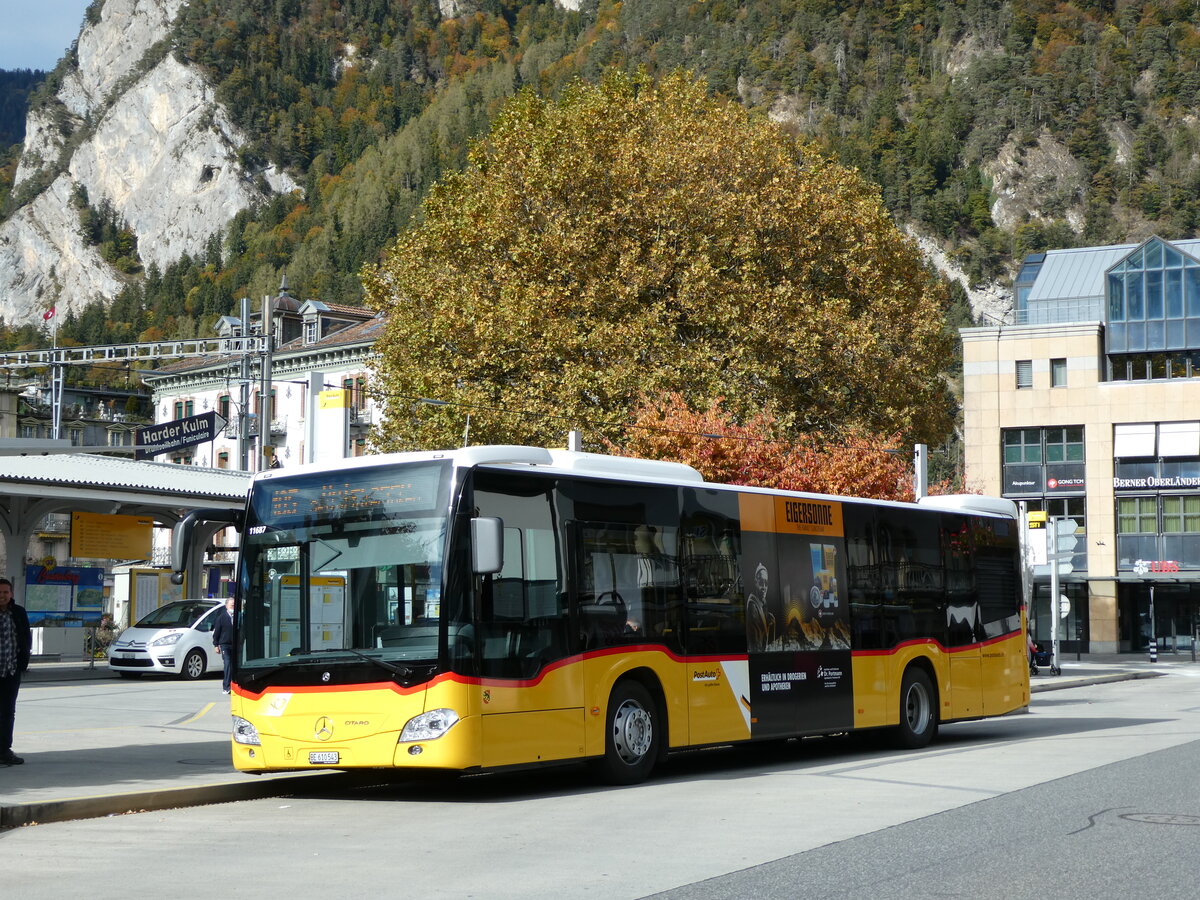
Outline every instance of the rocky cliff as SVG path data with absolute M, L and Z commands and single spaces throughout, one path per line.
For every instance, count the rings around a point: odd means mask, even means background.
M 264 135 L 243 135 L 235 122 L 265 121 L 239 106 L 232 117 L 216 100 L 210 77 L 221 77 L 222 67 L 209 58 L 203 71 L 172 52 L 172 42 L 190 26 L 204 47 L 213 47 L 212 33 L 196 31 L 193 15 L 207 14 L 185 0 L 96 0 L 74 47 L 53 75 L 54 94 L 31 110 L 13 194 L 19 205 L 0 225 L 0 319 L 10 326 L 35 321 L 52 304 L 62 312 L 116 296 L 128 279 L 81 236 L 79 202 L 110 213 L 136 236 L 139 262 L 162 269 L 185 254 L 199 256 L 236 213 L 297 186 L 287 174 L 270 167 L 248 170 L 245 159 L 281 159 L 301 169 L 305 155 L 264 151 Z M 999 153 L 948 168 L 978 168 L 993 187 L 991 217 L 1000 231 L 1010 233 L 1024 222 L 1042 222 L 1042 208 L 1052 208 L 1077 233 L 1082 229 L 1087 178 L 1059 138 L 1047 133 L 1036 141 L 1012 139 Z M 976 314 L 998 322 L 1011 312 L 1011 294 L 998 272 L 963 263 L 962 246 L 974 240 L 949 213 L 931 223 L 906 214 L 903 204 L 893 211 L 938 270 L 962 284 Z M 406 31 L 395 22 L 357 23 L 358 31 L 374 29 L 374 41 L 363 42 L 362 69 L 388 73 L 403 87 L 405 71 L 418 92 L 474 59 L 446 40 L 437 59 L 417 16 Z M 332 94 L 322 102 L 337 112 L 329 124 L 288 108 L 267 89 L 259 102 L 279 101 L 279 135 L 308 134 L 319 124 L 327 144 L 307 148 L 310 154 L 359 144 L 360 131 L 386 134 L 388 115 L 372 118 L 383 93 L 365 93 L 360 109 Z M 777 84 L 761 73 L 737 75 L 736 89 L 748 106 L 764 106 L 783 127 L 812 136 L 819 135 L 831 116 L 829 108 L 791 83 Z M 336 257 L 350 273 L 379 245 L 381 231 L 406 217 L 385 204 L 375 221 L 388 225 L 339 236 L 354 214 L 309 220 L 307 232 L 323 235 L 306 264 L 302 245 L 294 259 L 300 272 Z M 911 174 L 932 172 L 930 161 L 899 159 L 907 143 L 920 144 L 930 127 L 912 128 L 913 136 L 897 132 L 881 156 L 898 164 L 867 177 L 911 177 L 912 184 L 883 185 L 896 197 L 919 196 L 924 205 L 954 206 L 973 185 L 947 182 L 940 198 L 931 197 L 934 185 Z M 972 94 L 976 67 L 1004 54 L 994 35 L 967 29 L 959 40 L 934 45 L 933 66 L 948 77 L 944 90 Z M 574 61 L 595 40 L 600 57 L 618 52 L 604 41 L 581 36 L 578 49 L 562 38 L 531 46 L 520 65 L 527 80 L 565 53 Z M 778 56 L 789 46 L 820 68 L 839 73 L 844 48 L 799 32 L 770 45 Z M 314 38 L 300 27 L 274 34 L 265 20 L 255 25 L 249 0 L 241 0 L 242 31 L 274 47 L 286 33 L 293 55 L 316 54 Z M 407 187 L 443 174 L 425 160 L 429 149 L 423 144 L 411 154 L 422 159 L 396 175 Z M 435 15 L 476 20 L 482 5 L 476 0 L 435 0 Z M 340 71 L 356 64 L 358 46 L 347 43 L 325 63 Z M 465 145 L 466 99 L 445 103 Z M 267 74 L 247 64 L 246 77 L 303 79 L 301 68 Z M 255 59 L 249 38 L 228 52 L 229 60 Z M 388 50 L 386 28 L 407 36 L 401 53 Z M 318 13 L 337 4 L 316 4 L 306 14 L 324 28 Z M 562 9 L 578 10 L 581 0 L 555 0 Z M 625 38 L 641 33 L 634 20 L 624 28 Z M 497 43 L 485 28 L 481 48 Z M 902 104 L 897 109 L 910 116 L 922 109 Z M 259 144 L 241 154 L 249 140 Z
M 244 142 L 200 72 L 180 62 L 167 51 L 166 40 L 172 21 L 186 0 L 106 0 L 83 28 L 53 100 L 31 112 L 14 191 L 34 195 L 0 225 L 0 317 L 12 325 L 32 319 L 54 304 L 61 313 L 98 297 L 110 298 L 120 289 L 122 276 L 81 239 L 78 212 L 72 200 L 81 186 L 94 207 L 105 201 L 136 235 L 141 261 L 161 267 L 187 253 L 197 254 L 234 214 L 274 193 L 295 188 L 290 177 L 271 168 L 250 172 L 239 162 L 238 149 Z

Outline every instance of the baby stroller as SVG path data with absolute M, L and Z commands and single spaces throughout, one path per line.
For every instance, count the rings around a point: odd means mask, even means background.
M 1051 651 L 1044 649 L 1040 643 L 1032 643 L 1030 653 L 1030 674 L 1035 675 L 1039 673 L 1039 667 L 1044 666 L 1050 667 L 1051 674 L 1056 676 L 1061 674 L 1061 669 L 1053 664 Z

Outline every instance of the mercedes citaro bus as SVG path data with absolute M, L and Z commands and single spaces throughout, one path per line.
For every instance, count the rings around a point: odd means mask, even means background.
M 472 772 L 589 760 L 611 783 L 639 782 L 673 750 L 870 729 L 889 729 L 901 747 L 923 748 L 942 724 L 1010 713 L 1029 704 L 1017 513 L 1011 501 L 975 496 L 931 497 L 917 505 L 712 484 L 687 465 L 518 446 L 479 446 L 450 451 L 382 455 L 257 473 L 243 514 L 197 509 L 176 529 L 176 569 L 188 555 L 192 529 L 200 521 L 227 521 L 241 529 L 232 739 L 234 765 L 242 771 L 383 768 Z

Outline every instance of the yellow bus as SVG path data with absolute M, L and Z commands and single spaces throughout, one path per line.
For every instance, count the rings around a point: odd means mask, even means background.
M 494 446 L 368 457 L 255 475 L 241 529 L 232 745 L 234 766 L 243 771 L 381 768 L 472 772 L 588 761 L 611 783 L 640 782 L 673 750 L 868 729 L 891 729 L 900 746 L 923 748 L 942 724 L 1008 713 L 1029 705 L 1016 506 L 1009 501 L 975 496 L 941 497 L 914 505 L 710 484 L 688 465 L 538 448 Z M 197 509 L 177 534 L 176 559 L 182 560 L 193 524 L 212 517 Z

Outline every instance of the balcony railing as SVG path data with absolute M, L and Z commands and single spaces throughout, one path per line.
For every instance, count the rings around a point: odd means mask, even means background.
M 1090 297 L 1065 300 L 1057 300 L 1050 302 L 1031 302 L 1027 308 L 1016 311 L 1016 325 L 1040 325 L 1103 321 L 1104 302 L 1102 297 Z

